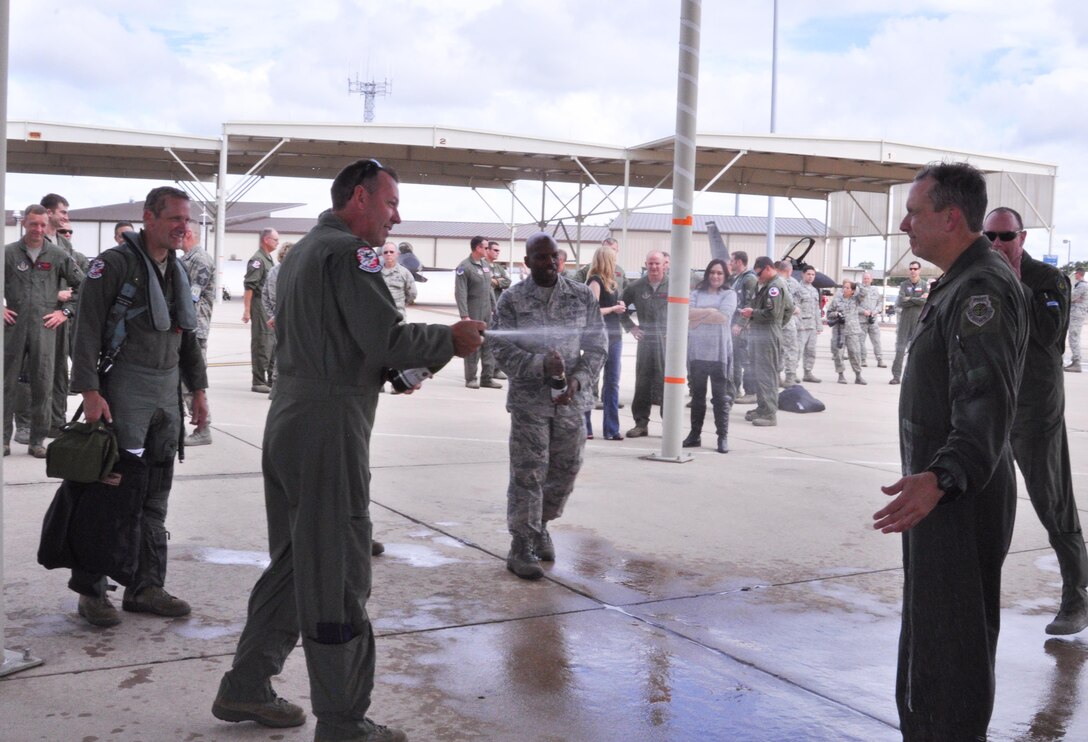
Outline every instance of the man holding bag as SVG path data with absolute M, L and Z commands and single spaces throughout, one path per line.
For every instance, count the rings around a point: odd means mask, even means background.
M 88 423 L 104 419 L 113 426 L 119 448 L 142 457 L 148 468 L 148 481 L 141 514 L 141 531 L 136 579 L 124 589 L 123 610 L 173 617 L 189 614 L 190 605 L 164 591 L 167 554 L 165 516 L 182 426 L 179 393 L 180 380 L 193 390 L 193 422 L 199 429 L 208 417 L 206 366 L 195 333 L 197 321 L 186 273 L 175 257 L 175 250 L 181 248 L 190 220 L 189 195 L 171 186 L 152 189 L 145 200 L 142 232 L 124 232 L 122 245 L 108 250 L 91 262 L 81 290 L 73 341 L 74 351 L 71 389 L 83 395 L 84 412 Z M 94 626 L 114 626 L 121 618 L 107 596 L 107 577 L 73 568 L 69 587 L 80 594 L 78 613 Z M 118 319 L 123 316 L 123 331 L 118 331 Z

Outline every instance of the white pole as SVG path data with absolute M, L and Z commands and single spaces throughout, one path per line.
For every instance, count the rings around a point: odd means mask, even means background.
M 697 116 L 701 10 L 701 0 L 682 0 L 673 183 L 673 209 L 667 319 L 662 448 L 659 456 L 647 457 L 658 460 L 679 463 L 693 460 L 692 456 L 681 452 L 682 424 L 685 418 L 686 361 L 687 351 L 693 217 L 694 175 L 696 160 Z
M 776 133 L 776 102 L 777 80 L 777 40 L 778 18 L 778 1 L 774 0 L 773 7 L 772 50 L 770 121 L 770 134 Z M 774 196 L 769 196 L 768 201 L 767 238 L 766 253 L 768 257 L 775 259 L 775 251 L 776 233 Z
M 3 546 L 4 514 L 3 515 L 4 467 L 0 458 L 0 647 L 4 659 L 0 665 L 0 676 L 6 675 L 42 664 L 41 660 L 31 656 L 29 649 L 19 652 L 8 649 L 4 640 L 6 627 L 6 598 L 4 589 Z M 6 128 L 7 112 L 9 41 L 9 27 L 10 9 L 8 0 L 0 0 L 0 18 L 3 22 L 0 32 L 0 126 L 3 130 L 4 147 L 0 147 L 0 172 L 4 173 L 0 180 L 0 204 L 4 203 L 7 168 L 7 132 Z M 4 283 L 4 272 L 3 261 L 0 261 L 0 286 Z M 4 408 L 0 399 L 0 414 L 10 414 Z M 0 367 L 0 387 L 4 382 L 3 371 Z

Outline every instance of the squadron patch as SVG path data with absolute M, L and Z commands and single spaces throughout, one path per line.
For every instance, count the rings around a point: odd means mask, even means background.
M 982 327 L 994 317 L 995 311 L 991 299 L 988 295 L 977 295 L 970 297 L 967 309 L 965 313 L 965 318 L 972 324 L 978 327 Z
M 381 268 L 381 262 L 376 252 L 371 247 L 360 247 L 356 252 L 359 269 L 369 273 L 377 273 Z
M 780 294 L 780 290 L 777 287 L 773 286 L 768 289 L 768 295 L 773 298 L 778 296 Z
M 256 259 L 251 262 L 250 267 L 254 269 L 258 269 L 260 268 L 262 264 L 260 260 Z
M 16 267 L 18 271 L 23 272 L 30 270 L 30 265 L 25 261 L 21 261 Z
M 105 267 L 105 262 L 100 258 L 96 258 L 90 262 L 88 267 L 87 278 L 94 279 L 98 279 L 103 275 Z
M 462 266 L 458 266 L 455 270 L 455 275 L 459 276 L 464 274 L 464 269 Z

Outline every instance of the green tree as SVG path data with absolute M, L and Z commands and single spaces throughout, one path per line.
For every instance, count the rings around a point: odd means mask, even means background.
M 865 270 L 872 270 L 876 265 L 871 261 L 863 261 L 858 263 L 858 267 L 859 267 Z

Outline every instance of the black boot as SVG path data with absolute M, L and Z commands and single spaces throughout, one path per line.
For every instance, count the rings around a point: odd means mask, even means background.
M 682 443 L 682 447 L 688 448 L 693 447 L 701 447 L 701 435 L 700 431 L 692 430 Z
M 714 410 L 715 424 L 717 436 L 717 445 L 716 449 L 718 453 L 728 453 L 729 449 L 727 439 L 729 423 L 729 412 L 732 406 L 731 400 L 714 404 Z
M 511 547 L 506 560 L 507 569 L 521 578 L 531 580 L 543 577 L 544 573 L 534 552 L 530 540 L 520 535 L 513 535 Z

